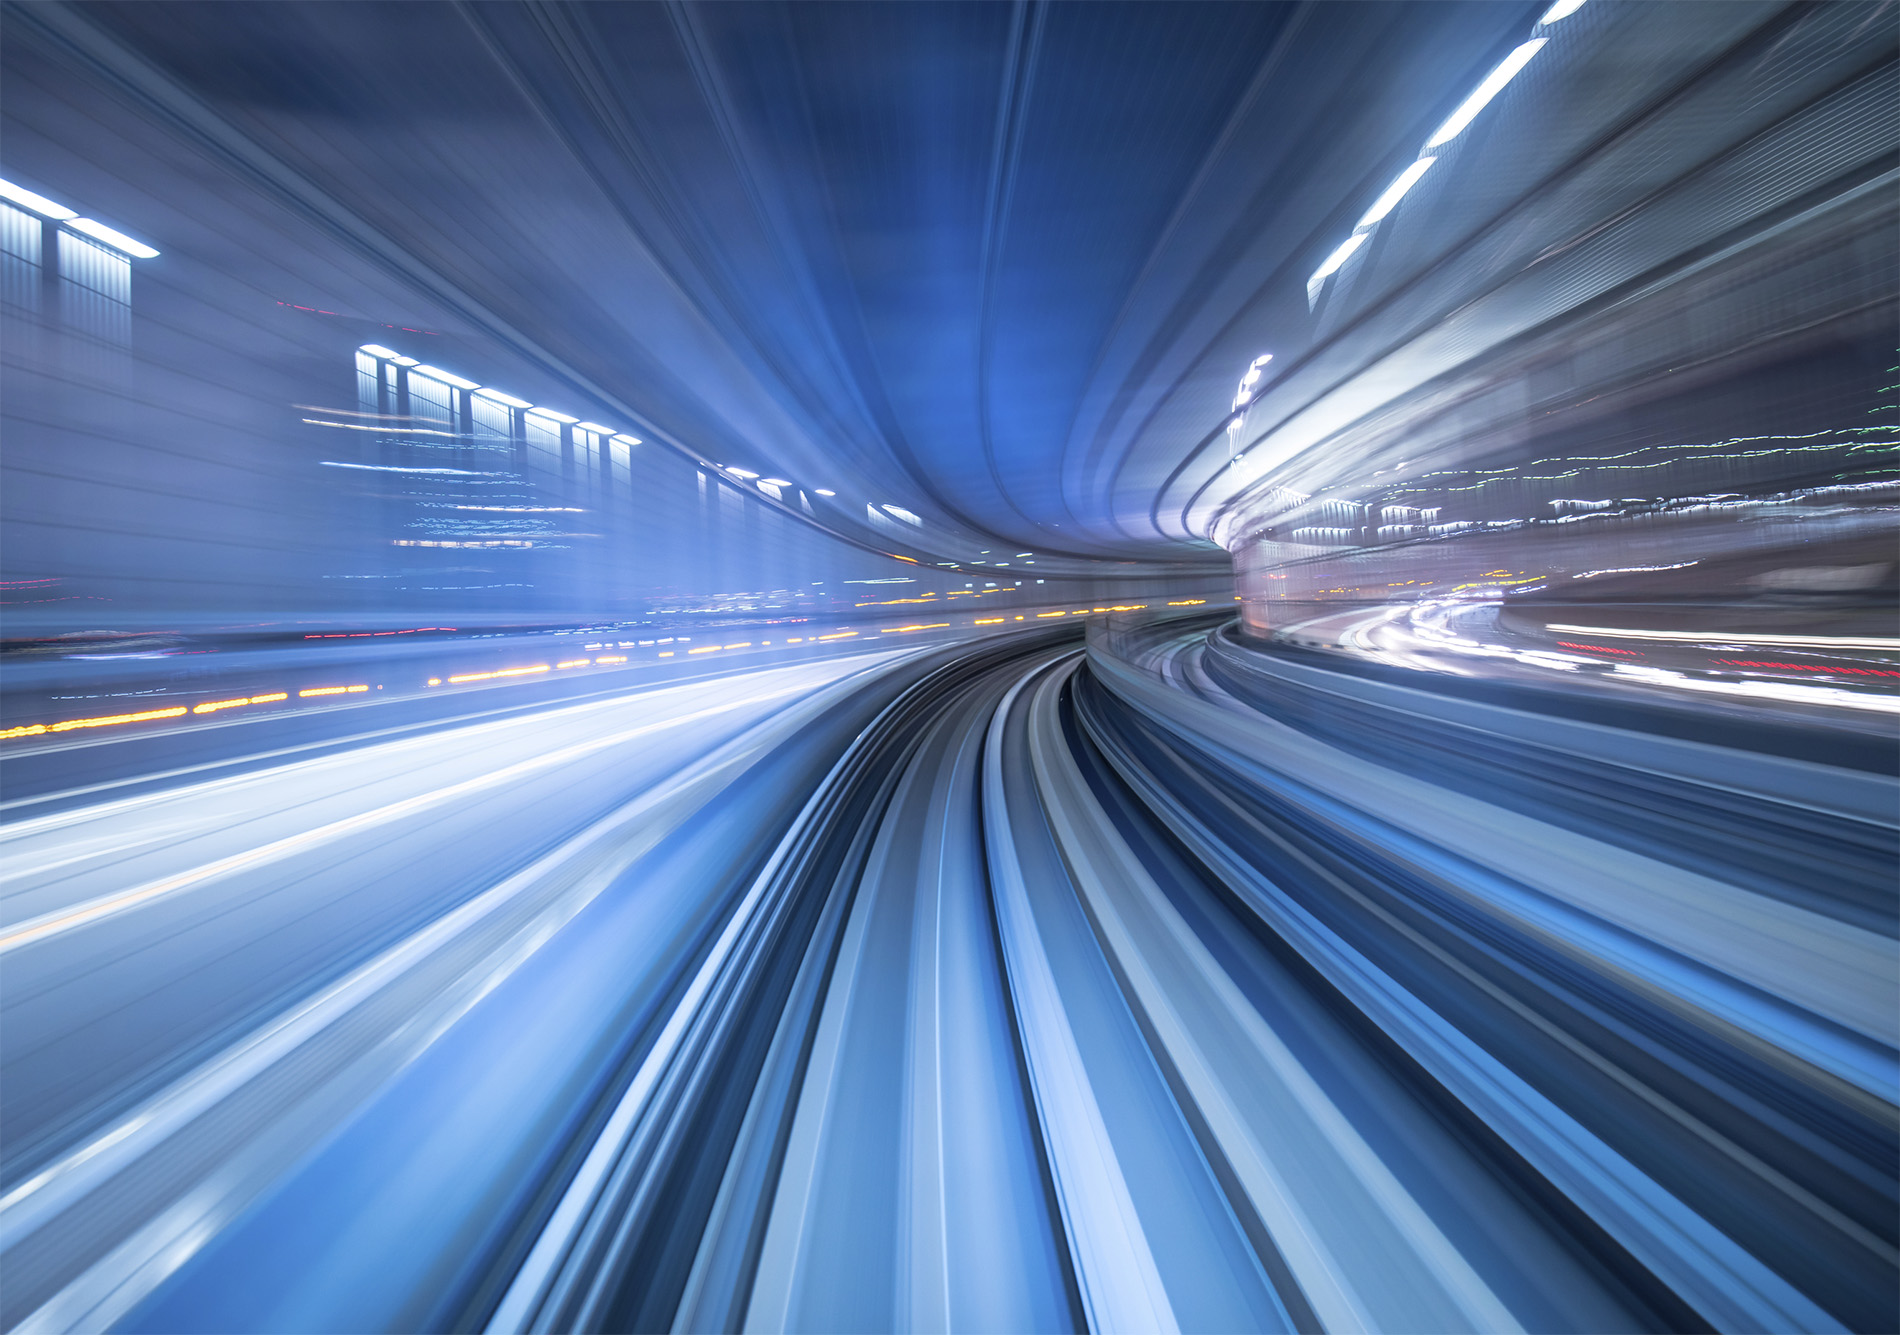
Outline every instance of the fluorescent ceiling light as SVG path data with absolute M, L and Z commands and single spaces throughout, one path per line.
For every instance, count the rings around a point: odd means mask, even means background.
M 396 356 L 391 359 L 396 365 L 404 367 L 415 367 L 421 365 L 417 359 L 404 356 Z
M 1334 251 L 1314 273 L 1309 283 L 1322 281 L 1338 270 L 1345 262 L 1365 241 L 1367 234 L 1362 232 L 1351 236 Z
M 1574 13 L 1584 5 L 1585 0 L 1557 0 L 1538 21 L 1538 26 L 1547 26 L 1553 24 Z
M 746 479 L 756 478 L 760 476 L 757 472 L 739 467 L 727 467 L 726 471 L 735 476 Z
M 41 215 L 59 222 L 77 217 L 76 212 L 40 195 L 8 181 L 0 179 L 0 196 L 12 202 Z
M 135 258 L 148 259 L 157 257 L 160 252 L 112 228 L 89 218 L 73 218 L 66 219 L 66 225 L 120 251 Z
M 370 344 L 361 346 L 359 350 L 378 358 L 391 359 L 397 358 L 400 354 L 380 345 Z
M 1546 38 L 1536 38 L 1519 45 L 1491 72 L 1439 128 L 1427 142 L 1426 148 L 1434 148 L 1448 142 L 1462 132 L 1484 108 L 1528 63 L 1547 42 Z
M 787 487 L 792 485 L 789 480 L 774 478 L 760 478 L 760 485 L 764 486 L 781 487 Z
M 429 365 L 417 364 L 414 369 L 416 373 L 424 374 L 458 388 L 470 390 L 481 388 L 477 383 Z
M 612 439 L 617 443 L 629 446 L 635 446 L 642 443 L 641 439 L 627 434 L 616 434 Z
M 482 388 L 474 391 L 476 397 L 499 403 L 511 408 L 520 409 L 528 409 L 534 406 L 528 402 L 491 388 Z
M 579 429 L 602 435 L 610 436 L 617 434 L 614 428 L 589 421 L 581 421 L 577 425 Z
M 577 418 L 543 408 L 536 408 L 528 409 L 526 415 L 551 420 L 558 423 L 571 424 L 578 422 Z
M 814 494 L 823 497 L 833 497 L 836 495 L 835 491 L 827 489 L 814 489 Z
M 1389 214 L 1392 210 L 1435 162 L 1437 158 L 1428 156 L 1415 161 L 1391 183 L 1356 224 L 1356 229 L 1366 229 L 1376 224 Z

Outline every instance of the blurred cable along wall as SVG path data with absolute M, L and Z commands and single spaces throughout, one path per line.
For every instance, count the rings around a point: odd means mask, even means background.
M 1845 5 L 1781 11 L 1769 22 L 1739 7 L 1715 15 L 1735 30 L 1674 68 L 1666 40 L 1649 44 L 1655 80 L 1585 149 L 1539 178 L 1468 235 L 1408 217 L 1405 250 L 1370 255 L 1320 322 L 1381 333 L 1376 352 L 1327 387 L 1357 404 L 1343 425 L 1305 449 L 1283 445 L 1298 410 L 1249 409 L 1248 436 L 1263 466 L 1222 513 L 1218 531 L 1234 554 L 1249 627 L 1261 633 L 1300 617 L 1306 604 L 1540 592 L 1614 568 L 1699 568 L 1695 581 L 1710 601 L 1743 595 L 1769 566 L 1870 567 L 1892 560 L 1900 505 L 1900 371 L 1895 370 L 1900 284 L 1900 109 L 1892 7 Z M 1633 42 L 1636 25 L 1677 22 L 1654 7 L 1606 7 L 1597 45 Z

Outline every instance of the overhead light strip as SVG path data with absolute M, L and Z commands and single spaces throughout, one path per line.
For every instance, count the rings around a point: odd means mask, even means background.
M 161 254 L 158 250 L 94 219 L 79 216 L 75 210 L 7 180 L 0 179 L 0 198 L 104 244 L 132 258 L 151 259 Z
M 475 398 L 523 413 L 542 422 L 574 426 L 581 430 L 607 437 L 620 444 L 630 447 L 642 443 L 639 437 L 619 432 L 615 428 L 535 405 L 526 400 L 491 387 L 485 387 L 467 378 L 403 355 L 391 348 L 373 343 L 359 346 L 360 352 L 374 358 L 410 369 L 414 373 L 457 388 L 470 391 Z
M 1492 69 L 1427 140 L 1419 157 L 1395 178 L 1358 220 L 1350 237 L 1333 250 L 1307 280 L 1309 307 L 1316 306 L 1325 284 L 1368 239 L 1373 229 L 1388 216 L 1439 159 L 1434 151 L 1454 141 L 1547 44 L 1549 37 L 1538 35 L 1520 44 Z M 1558 0 L 1543 15 L 1534 27 L 1544 29 L 1575 13 L 1587 0 Z

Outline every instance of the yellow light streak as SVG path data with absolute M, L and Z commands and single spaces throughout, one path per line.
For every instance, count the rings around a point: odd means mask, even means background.
M 596 657 L 593 661 L 597 664 L 622 663 L 627 661 L 627 656 L 621 655 L 604 655 Z
M 1006 619 L 1001 617 L 974 620 L 973 624 L 978 625 L 1003 624 Z
M 129 723 L 184 716 L 188 711 L 184 706 L 163 709 L 64 721 L 48 725 L 43 724 L 25 725 L 0 731 L 0 740 L 68 731 L 79 729 L 120 725 Z
M 530 675 L 549 671 L 551 666 L 543 664 L 525 667 L 499 670 L 488 672 L 453 675 L 448 678 L 449 684 L 458 684 L 466 682 Z
M 1037 619 L 1044 619 L 1056 617 L 1062 617 L 1069 614 L 1064 611 L 1055 611 L 1037 614 Z
M 718 652 L 723 646 L 704 646 L 687 651 L 689 655 Z
M 849 631 L 817 637 L 819 641 L 827 641 L 854 637 L 859 633 L 855 631 Z
M 297 692 L 300 698 L 316 697 L 365 692 L 370 688 L 366 685 L 355 685 L 304 689 Z
M 496 789 L 649 734 L 713 717 L 737 707 L 808 690 L 803 685 L 757 695 L 744 702 L 727 702 L 558 749 L 440 788 L 387 804 L 250 849 L 132 889 L 115 892 L 13 924 L 0 932 L 0 955 L 236 872 L 279 861 L 341 837 L 392 823 L 478 793 Z M 182 705 L 173 709 L 52 725 L 52 729 L 132 721 L 153 717 L 175 717 L 188 712 Z

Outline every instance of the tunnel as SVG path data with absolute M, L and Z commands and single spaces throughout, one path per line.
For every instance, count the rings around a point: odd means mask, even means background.
M 1900 1323 L 1900 16 L 1894 0 L 355 0 L 5 0 L 0 27 L 0 1327 L 17 1332 L 1341 1333 L 1894 1332 Z

